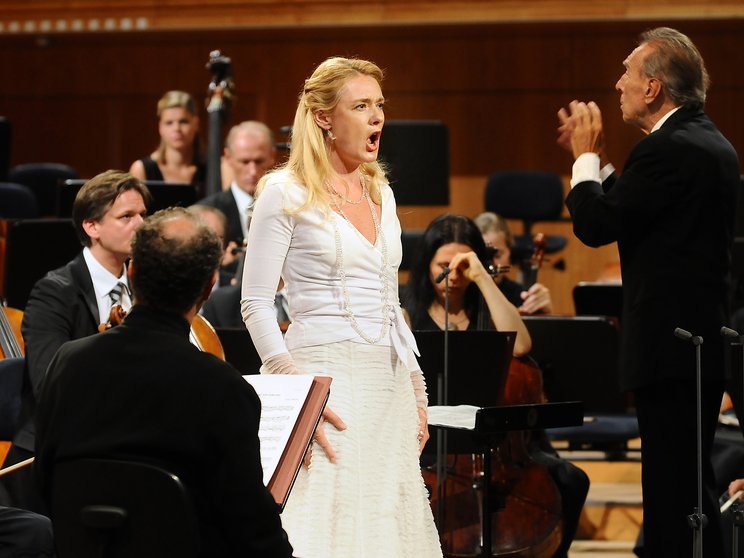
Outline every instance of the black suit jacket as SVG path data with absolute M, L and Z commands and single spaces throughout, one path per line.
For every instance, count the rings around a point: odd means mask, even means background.
M 222 328 L 227 327 L 244 327 L 244 323 L 242 318 L 240 304 L 242 287 L 239 283 L 235 285 L 229 285 L 215 289 L 205 303 L 202 310 L 202 314 L 213 326 Z
M 240 247 L 244 241 L 240 214 L 234 196 L 229 188 L 213 194 L 199 201 L 198 203 L 216 208 L 222 211 L 227 218 L 228 226 L 225 239 L 226 243 L 234 240 Z
M 621 384 L 624 389 L 633 389 L 674 377 L 695 377 L 694 346 L 675 337 L 674 330 L 679 327 L 703 337 L 702 362 L 704 379 L 722 379 L 725 374 L 720 328 L 728 323 L 728 279 L 736 197 L 740 182 L 738 158 L 733 148 L 701 110 L 680 108 L 656 131 L 643 138 L 633 149 L 619 178 L 613 175 L 603 184 L 588 182 L 577 184 L 565 200 L 573 220 L 575 235 L 588 245 L 597 246 L 618 241 L 624 293 Z
M 14 439 L 14 444 L 27 451 L 33 451 L 34 445 L 33 417 L 37 399 L 46 374 L 47 367 L 58 348 L 65 342 L 98 333 L 99 313 L 91 277 L 82 253 L 62 267 L 48 273 L 34 285 L 25 309 L 21 329 L 25 345 L 26 365 L 22 397 L 21 427 Z
M 189 324 L 181 316 L 159 312 L 140 305 L 134 307 L 122 324 L 106 332 L 65 344 L 52 360 L 37 410 L 36 479 L 43 497 L 48 500 L 54 465 L 64 460 L 88 456 L 148 462 L 169 470 L 181 478 L 194 500 L 200 523 L 202 557 L 290 557 L 292 549 L 282 528 L 276 503 L 262 482 L 258 432 L 261 404 L 254 390 L 233 367 L 210 354 L 201 352 L 189 342 Z

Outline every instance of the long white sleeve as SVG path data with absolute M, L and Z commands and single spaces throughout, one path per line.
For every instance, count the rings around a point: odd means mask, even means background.
M 260 357 L 266 365 L 271 358 L 288 352 L 278 325 L 274 305 L 274 299 L 292 237 L 293 219 L 284 210 L 284 197 L 280 188 L 267 185 L 260 197 L 256 202 L 247 242 L 242 283 L 241 313 Z

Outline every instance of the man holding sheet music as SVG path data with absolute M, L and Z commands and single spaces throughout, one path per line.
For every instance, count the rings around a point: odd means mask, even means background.
M 161 211 L 146 220 L 134 236 L 129 274 L 135 305 L 122 324 L 102 333 L 64 344 L 52 360 L 37 410 L 36 476 L 41 493 L 48 502 L 55 464 L 63 460 L 92 456 L 154 463 L 180 477 L 192 498 L 199 517 L 202 556 L 233 556 L 290 557 L 293 551 L 282 528 L 277 504 L 262 482 L 258 432 L 261 404 L 253 388 L 228 364 L 196 348 L 189 340 L 190 324 L 212 288 L 222 254 L 220 239 L 197 218 L 182 207 Z

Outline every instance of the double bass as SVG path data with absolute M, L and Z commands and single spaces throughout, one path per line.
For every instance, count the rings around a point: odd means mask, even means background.
M 444 556 L 455 558 L 483 556 L 481 504 L 484 483 L 488 482 L 491 494 L 495 496 L 494 512 L 491 519 L 492 546 L 490 556 L 502 558 L 550 558 L 561 544 L 563 524 L 562 517 L 561 496 L 546 467 L 532 459 L 528 448 L 530 432 L 517 431 L 505 434 L 500 442 L 490 453 L 492 475 L 490 479 L 483 478 L 483 456 L 474 454 L 448 455 L 445 507 L 447 511 L 439 526 Z M 498 401 L 498 405 L 517 405 L 544 402 L 541 371 L 529 357 L 514 357 L 511 362 L 504 390 Z M 535 250 L 526 268 L 532 272 L 525 277 L 528 289 L 536 280 L 536 274 L 542 260 L 544 242 L 541 235 L 534 238 Z M 424 471 L 426 483 L 437 483 L 431 472 Z M 436 493 L 432 499 L 432 507 L 437 510 Z

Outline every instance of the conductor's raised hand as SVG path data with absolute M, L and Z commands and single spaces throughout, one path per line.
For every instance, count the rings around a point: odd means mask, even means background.
M 574 125 L 573 121 L 567 110 L 565 108 L 561 108 L 557 114 L 559 122 L 558 130 L 557 144 L 568 152 L 572 154 L 571 136 L 573 131 Z
M 572 101 L 569 106 L 570 116 L 570 121 L 572 129 L 570 136 L 572 152 L 575 159 L 585 153 L 592 152 L 601 155 L 603 149 L 604 139 L 603 126 L 601 112 L 598 106 L 593 102 L 586 103 L 577 101 Z
M 340 431 L 344 431 L 347 427 L 341 418 L 334 412 L 327 406 L 324 410 L 314 435 L 315 439 L 324 451 L 330 462 L 336 463 L 336 454 L 328 439 L 324 429 L 325 423 L 328 423 Z M 304 463 L 308 467 L 312 458 L 312 451 L 310 448 L 305 456 Z

